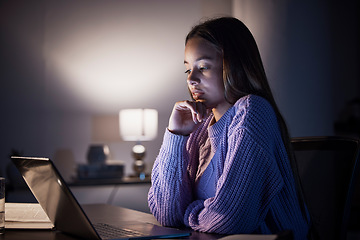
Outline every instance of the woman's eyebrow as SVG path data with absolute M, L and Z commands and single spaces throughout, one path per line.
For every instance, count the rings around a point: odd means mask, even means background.
M 197 62 L 203 60 L 212 60 L 215 58 L 208 56 L 203 56 L 198 58 L 194 61 Z M 185 60 L 184 59 L 184 64 L 188 64 L 189 63 Z

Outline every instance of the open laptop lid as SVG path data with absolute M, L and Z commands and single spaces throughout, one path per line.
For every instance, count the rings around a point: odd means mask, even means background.
M 18 169 L 35 197 L 46 213 L 57 230 L 87 239 L 100 239 L 100 238 L 86 215 L 80 205 L 67 186 L 65 182 L 50 159 L 46 158 L 20 157 L 10 157 Z

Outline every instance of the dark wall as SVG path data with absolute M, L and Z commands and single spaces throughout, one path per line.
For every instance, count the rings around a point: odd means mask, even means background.
M 295 136 L 318 134 L 333 134 L 332 128 L 334 123 L 340 116 L 347 102 L 360 96 L 359 23 L 359 1 L 291 1 L 287 6 L 286 15 L 283 20 L 286 21 L 285 41 L 282 65 L 278 67 L 282 71 L 275 76 L 283 78 L 276 86 L 275 92 L 281 101 L 279 105 L 285 109 L 284 114 Z M 44 27 L 46 19 L 46 7 L 49 1 L 42 0 L 0 0 L 0 101 L 1 105 L 0 122 L 0 170 L 5 165 L 12 148 L 25 151 L 25 154 L 40 154 L 50 156 L 54 153 L 54 149 L 72 144 L 78 152 L 77 156 L 83 156 L 91 139 L 90 134 L 91 116 L 83 115 L 56 113 L 50 116 L 45 97 L 46 89 L 44 52 L 45 36 Z M 314 131 L 324 126 L 331 131 Z M 283 3 L 279 1 L 274 3 L 274 9 Z M 117 149 L 127 149 L 127 147 L 118 146 Z M 276 52 L 267 58 L 276 57 Z M 57 143 L 56 139 L 65 139 Z M 168 112 L 167 108 L 159 111 Z M 271 75 L 273 69 L 268 69 Z M 163 119 L 164 125 L 168 121 Z M 154 150 L 154 156 L 158 150 Z

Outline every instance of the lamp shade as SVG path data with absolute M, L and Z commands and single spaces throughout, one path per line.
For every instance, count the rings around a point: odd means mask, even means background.
M 124 141 L 149 141 L 155 139 L 157 135 L 158 127 L 158 114 L 157 110 L 153 109 L 125 109 L 120 111 L 119 116 L 120 135 Z

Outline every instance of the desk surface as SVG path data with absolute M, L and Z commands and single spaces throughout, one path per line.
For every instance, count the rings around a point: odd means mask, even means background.
M 113 219 L 117 219 L 131 221 L 137 221 L 148 222 L 158 224 L 155 218 L 150 214 L 145 213 L 125 208 L 118 207 L 110 205 L 102 204 L 94 204 L 90 205 L 83 205 L 83 208 L 90 220 L 99 219 L 106 223 L 112 223 Z M 0 240 L 55 240 L 74 240 L 78 238 L 75 238 L 57 231 L 49 230 L 6 230 L 4 235 L 0 235 Z M 192 236 L 185 239 L 197 239 L 208 240 L 217 239 L 223 236 L 221 235 L 209 234 L 203 233 L 193 232 Z

